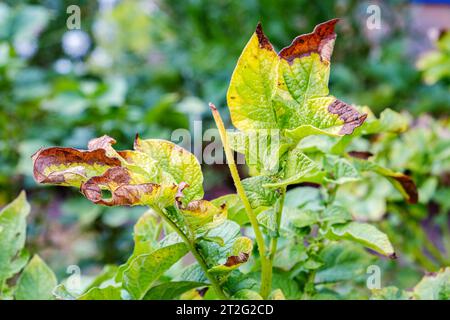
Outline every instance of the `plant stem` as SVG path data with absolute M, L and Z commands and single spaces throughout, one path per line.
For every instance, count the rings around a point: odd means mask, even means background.
M 210 102 L 210 107 L 220 135 L 231 175 L 235 185 L 237 193 L 243 203 L 246 212 L 255 234 L 255 238 L 259 251 L 261 262 L 261 283 L 260 294 L 265 300 L 269 295 L 271 290 L 272 274 L 272 267 L 269 259 L 266 254 L 266 248 L 264 238 L 258 224 L 257 218 L 251 206 L 244 189 L 235 163 L 233 154 L 229 146 L 225 128 L 220 115 L 216 107 Z
M 279 199 L 278 202 L 276 213 L 276 218 L 277 236 L 271 238 L 270 249 L 270 262 L 271 266 L 273 265 L 273 261 L 277 250 L 277 246 L 279 235 L 281 221 L 284 204 L 286 192 L 286 187 L 281 188 L 281 194 Z
M 157 208 L 153 208 L 162 218 L 165 221 L 172 227 L 183 240 L 186 244 L 201 268 L 210 282 L 216 293 L 218 297 L 222 300 L 226 300 L 228 298 L 223 291 L 219 283 L 216 278 L 212 275 L 208 273 L 208 268 L 206 263 L 204 259 L 200 253 L 197 249 L 195 245 L 178 227 L 163 211 Z

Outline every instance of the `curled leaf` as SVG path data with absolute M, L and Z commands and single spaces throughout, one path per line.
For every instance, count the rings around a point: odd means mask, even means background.
M 174 203 L 177 198 L 182 198 L 187 202 L 202 197 L 203 193 L 202 183 L 203 179 L 198 162 L 191 153 L 169 142 L 161 140 L 142 140 L 137 137 L 135 143 L 135 150 L 116 151 L 112 146 L 116 141 L 110 137 L 105 135 L 92 140 L 88 144 L 88 150 L 81 150 L 70 148 L 54 147 L 40 150 L 32 157 L 34 165 L 34 176 L 37 182 L 42 183 L 78 187 L 85 196 L 94 203 L 110 206 L 117 205 L 153 205 L 164 207 Z M 110 197 L 104 196 L 104 189 L 111 193 Z
M 150 183 L 138 184 L 133 184 L 132 178 L 128 170 L 122 167 L 115 167 L 107 170 L 103 175 L 93 177 L 81 185 L 81 191 L 91 202 L 108 206 L 123 205 L 135 205 L 152 204 L 155 200 L 156 196 L 159 195 L 161 187 L 159 184 Z M 102 189 L 106 189 L 110 191 L 112 196 L 110 199 L 105 199 L 102 195 Z M 175 193 L 177 189 L 177 185 L 173 185 L 171 190 Z

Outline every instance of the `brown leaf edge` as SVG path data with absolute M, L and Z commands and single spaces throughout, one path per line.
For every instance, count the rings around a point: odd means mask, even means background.
M 262 27 L 261 22 L 258 22 L 255 32 L 257 36 L 260 48 L 275 52 L 275 51 L 267 36 L 264 33 Z
M 77 163 L 91 165 L 96 165 L 94 164 L 109 166 L 120 166 L 121 164 L 120 160 L 116 158 L 107 156 L 105 149 L 87 150 L 80 150 L 72 148 L 54 147 L 39 150 L 32 156 L 33 166 L 33 176 L 38 183 L 55 184 L 61 184 L 65 182 L 63 174 L 50 174 L 48 175 L 44 174 L 45 168 L 49 166 L 56 166 L 76 164 Z
M 339 19 L 333 19 L 317 25 L 311 33 L 301 35 L 295 38 L 289 46 L 284 48 L 280 51 L 279 56 L 289 62 L 291 62 L 297 58 L 309 55 L 314 52 L 319 54 L 320 58 L 324 61 L 329 62 L 333 51 L 336 34 L 334 31 L 335 26 Z

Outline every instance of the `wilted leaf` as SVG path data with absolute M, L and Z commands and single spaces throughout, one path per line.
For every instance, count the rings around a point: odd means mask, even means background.
M 35 255 L 30 261 L 18 279 L 17 286 L 15 292 L 15 298 L 18 300 L 52 300 L 53 296 L 52 292 L 57 285 L 57 280 L 54 273 L 38 255 Z
M 116 205 L 148 205 L 163 208 L 174 203 L 176 197 L 181 198 L 187 202 L 193 199 L 201 198 L 203 194 L 202 183 L 203 179 L 198 162 L 192 154 L 168 141 L 158 140 L 142 140 L 137 137 L 135 143 L 135 151 L 117 151 L 111 146 L 116 142 L 112 137 L 103 136 L 92 140 L 88 143 L 88 150 L 55 147 L 40 150 L 33 156 L 34 168 L 34 176 L 37 182 L 67 186 L 80 187 L 82 193 L 90 200 L 95 203 L 109 206 Z M 104 196 L 104 190 L 111 192 L 111 197 Z
M 374 172 L 384 177 L 389 180 L 394 187 L 406 198 L 409 203 L 414 204 L 418 202 L 418 193 L 417 188 L 414 182 L 411 177 L 402 173 L 396 172 L 368 160 L 364 160 L 353 158 L 352 162 L 356 169 L 361 172 Z

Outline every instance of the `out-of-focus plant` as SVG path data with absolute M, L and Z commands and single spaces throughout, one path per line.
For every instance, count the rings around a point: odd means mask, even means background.
M 436 43 L 436 50 L 427 53 L 423 55 L 417 63 L 418 68 L 423 71 L 423 75 L 424 81 L 428 84 L 434 84 L 442 80 L 448 82 L 450 78 L 450 32 L 444 32 Z

